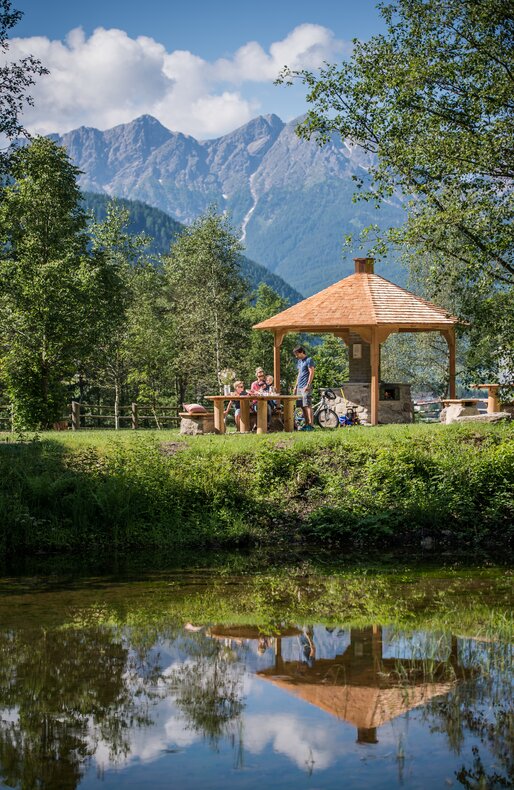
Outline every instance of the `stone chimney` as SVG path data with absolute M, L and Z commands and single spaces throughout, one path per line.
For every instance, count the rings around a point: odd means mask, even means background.
M 374 274 L 374 258 L 370 257 L 365 258 L 354 258 L 355 268 L 355 273 L 359 273 Z

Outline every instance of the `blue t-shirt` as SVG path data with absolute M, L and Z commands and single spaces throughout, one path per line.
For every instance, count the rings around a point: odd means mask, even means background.
M 305 357 L 296 361 L 298 372 L 298 379 L 297 384 L 298 388 L 304 388 L 307 386 L 309 378 L 309 368 L 315 367 L 313 360 L 309 357 Z

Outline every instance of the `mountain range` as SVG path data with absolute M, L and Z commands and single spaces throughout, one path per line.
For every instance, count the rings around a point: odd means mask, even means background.
M 199 141 L 190 136 L 168 130 L 156 118 L 147 115 L 105 131 L 83 127 L 51 138 L 66 147 L 71 158 L 82 172 L 80 184 L 84 190 L 142 201 L 167 213 L 180 222 L 188 224 L 214 204 L 229 215 L 246 248 L 246 255 L 282 278 L 306 297 L 349 274 L 353 269 L 350 252 L 343 255 L 343 237 L 372 223 L 385 227 L 403 222 L 404 210 L 400 201 L 391 200 L 379 211 L 366 201 L 352 202 L 355 175 L 366 180 L 371 156 L 347 141 L 334 138 L 321 148 L 315 141 L 300 140 L 294 131 L 300 118 L 286 124 L 275 115 L 259 116 L 233 132 L 213 140 Z M 381 265 L 384 276 L 402 283 L 406 276 L 397 263 L 391 260 Z

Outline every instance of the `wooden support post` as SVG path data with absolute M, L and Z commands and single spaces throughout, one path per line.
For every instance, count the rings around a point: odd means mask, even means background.
M 371 373 L 371 425 L 378 425 L 379 407 L 379 368 L 380 346 L 378 341 L 376 328 L 372 328 L 371 333 L 371 346 L 370 351 Z
M 250 402 L 247 400 L 240 400 L 240 422 L 239 429 L 241 433 L 247 433 L 251 431 L 250 420 Z
M 137 403 L 132 403 L 131 406 L 131 427 L 134 431 L 138 429 L 138 407 Z
M 293 432 L 294 428 L 294 418 L 295 400 L 291 399 L 285 399 L 284 402 L 284 431 L 289 432 Z
M 278 394 L 281 390 L 280 375 L 281 377 L 280 351 L 283 340 L 285 333 L 282 331 L 274 331 L 274 379 L 275 389 Z
M 222 434 L 226 433 L 225 432 L 224 402 L 221 398 L 214 401 L 214 424 L 215 432 Z
M 256 430 L 257 434 L 262 434 L 267 433 L 268 402 L 266 398 L 257 398 L 257 428 Z
M 456 399 L 456 341 L 455 328 L 451 327 L 450 329 L 442 330 L 441 333 L 447 342 L 449 351 L 449 399 Z
M 71 426 L 73 431 L 80 430 L 80 411 L 81 403 L 74 401 L 72 401 L 71 406 Z
M 498 396 L 497 387 L 488 387 L 488 396 L 487 413 L 492 414 L 500 411 L 500 405 Z

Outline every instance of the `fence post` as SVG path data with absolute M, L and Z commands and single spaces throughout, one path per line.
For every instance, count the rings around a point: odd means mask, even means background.
M 74 401 L 72 401 L 71 406 L 71 426 L 73 431 L 80 430 L 80 409 L 81 403 Z
M 137 430 L 138 428 L 138 407 L 137 403 L 132 403 L 131 406 L 131 414 L 132 422 L 131 426 L 133 430 Z

